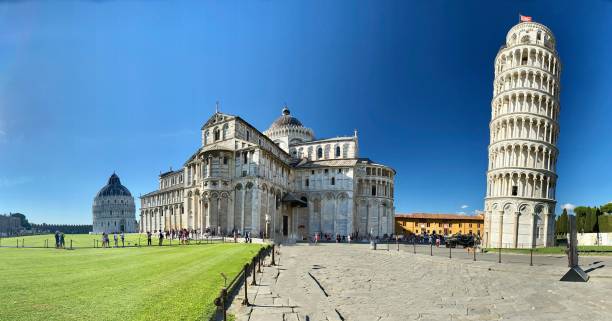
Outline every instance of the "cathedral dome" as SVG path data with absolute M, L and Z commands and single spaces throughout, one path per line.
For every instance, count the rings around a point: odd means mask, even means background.
M 110 177 L 106 186 L 105 186 L 97 193 L 96 197 L 117 196 L 131 196 L 130 191 L 126 187 L 122 185 L 118 176 L 114 172 Z
M 282 111 L 282 115 L 273 122 L 269 129 L 271 130 L 283 127 L 303 127 L 302 123 L 296 118 L 290 115 L 290 110 L 285 106 Z

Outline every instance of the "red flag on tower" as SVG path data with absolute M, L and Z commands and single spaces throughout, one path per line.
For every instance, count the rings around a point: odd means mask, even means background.
M 519 14 L 520 18 L 520 21 L 523 22 L 530 22 L 532 21 L 532 17 L 530 16 L 526 16 Z

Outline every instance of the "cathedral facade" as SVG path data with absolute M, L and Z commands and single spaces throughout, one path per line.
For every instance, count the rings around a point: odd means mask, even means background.
M 253 235 L 284 239 L 305 240 L 318 233 L 323 236 L 381 236 L 393 234 L 394 222 L 394 169 L 359 156 L 357 132 L 350 136 L 322 139 L 316 139 L 312 130 L 306 127 L 285 107 L 280 115 L 265 132 L 261 132 L 238 116 L 215 112 L 201 129 L 201 145 L 186 161 L 181 169 L 160 174 L 158 190 L 141 196 L 140 232 L 166 230 L 187 229 L 200 233 L 206 231 L 220 235 L 230 235 L 235 231 L 243 235 L 248 231 Z

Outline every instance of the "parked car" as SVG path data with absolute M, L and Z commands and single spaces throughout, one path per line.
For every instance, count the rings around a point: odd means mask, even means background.
M 463 246 L 464 248 L 469 247 L 474 247 L 475 241 L 474 242 L 474 237 L 471 235 L 465 235 L 457 234 L 447 238 L 445 246 L 448 248 L 449 247 L 455 248 L 458 244 L 459 245 Z

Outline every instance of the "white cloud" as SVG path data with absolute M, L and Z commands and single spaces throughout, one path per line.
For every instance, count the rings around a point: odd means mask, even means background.
M 462 204 L 461 209 L 465 209 L 469 207 L 469 205 L 463 205 Z
M 475 210 L 471 213 L 473 213 L 473 215 L 480 215 L 484 214 L 484 211 L 480 210 Z
M 562 205 L 562 208 L 567 210 L 570 211 L 574 210 L 575 206 L 576 207 L 575 205 L 570 203 L 567 203 Z

